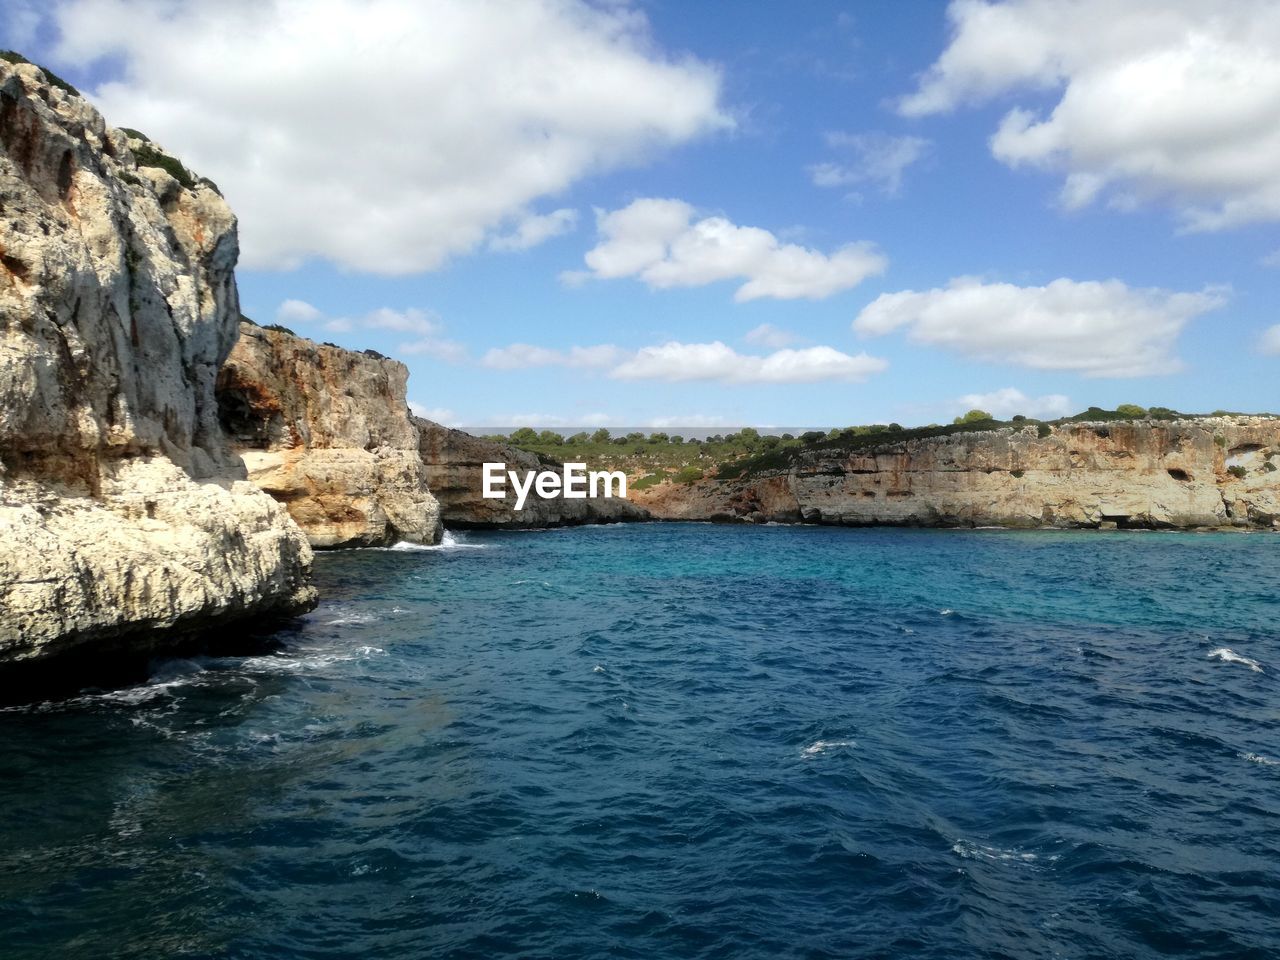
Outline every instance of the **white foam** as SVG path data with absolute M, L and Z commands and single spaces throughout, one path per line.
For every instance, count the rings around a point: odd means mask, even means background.
M 983 845 L 964 839 L 960 839 L 953 844 L 952 851 L 963 858 L 968 859 L 978 859 L 996 862 L 1013 862 L 1030 863 L 1035 862 L 1038 858 L 1036 854 L 1012 849 L 1004 849 Z
M 593 668 L 593 673 L 602 673 L 606 672 L 606 668 L 602 665 L 597 664 Z
M 801 750 L 801 757 L 814 757 L 835 749 L 857 747 L 856 741 L 850 740 L 819 740 Z
M 466 549 L 486 549 L 488 545 L 466 542 L 450 531 L 444 531 L 440 544 L 424 544 L 405 541 L 400 541 L 388 547 L 373 547 L 351 548 L 358 550 L 375 550 L 395 552 L 448 551 Z
M 948 616 L 952 615 L 954 611 L 949 608 L 943 608 L 938 611 L 941 616 Z
M 1242 753 L 1238 755 L 1240 758 L 1253 763 L 1257 763 L 1266 766 L 1280 766 L 1280 761 L 1252 753 Z
M 385 655 L 385 651 L 380 648 L 369 646 L 363 646 L 350 653 L 313 653 L 308 655 L 296 656 L 285 654 L 270 654 L 245 658 L 241 663 L 243 667 L 253 671 L 275 673 L 283 673 L 323 669 L 334 664 L 356 661 L 370 656 Z
M 352 614 L 343 616 L 325 622 L 325 626 L 348 625 L 361 625 L 376 622 L 379 618 L 373 614 Z
M 1262 667 L 1257 661 L 1243 656 L 1226 647 L 1222 647 L 1213 650 L 1206 654 L 1208 658 L 1230 663 L 1238 663 L 1246 665 L 1254 672 L 1264 672 Z

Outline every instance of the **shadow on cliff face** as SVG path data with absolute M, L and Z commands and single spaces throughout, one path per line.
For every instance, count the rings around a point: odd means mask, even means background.
M 44 650 L 39 659 L 17 660 L 0 663 L 0 706 L 29 704 L 45 701 L 62 701 L 89 694 L 115 690 L 145 682 L 150 678 L 157 663 L 167 659 L 200 656 L 252 656 L 278 651 L 298 628 L 296 618 L 283 617 L 219 628 L 164 635 L 151 646 L 139 646 L 138 637 L 125 636 L 101 640 L 91 645 L 74 645 L 64 650 Z
M 281 402 L 259 383 L 249 378 L 239 376 L 239 369 L 232 364 L 227 364 L 220 370 L 215 389 L 219 421 L 225 434 L 234 446 L 266 450 L 281 435 L 283 423 Z

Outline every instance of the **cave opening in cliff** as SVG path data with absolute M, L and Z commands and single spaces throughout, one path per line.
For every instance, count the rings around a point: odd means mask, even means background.
M 216 392 L 219 422 L 233 445 L 258 449 L 267 449 L 270 445 L 279 417 L 278 405 L 272 404 L 254 385 L 232 382 L 219 382 Z

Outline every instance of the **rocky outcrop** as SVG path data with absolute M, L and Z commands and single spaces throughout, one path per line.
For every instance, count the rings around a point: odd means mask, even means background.
M 355 352 L 301 338 L 285 330 L 263 328 L 244 321 L 240 338 L 217 379 L 219 417 L 253 483 L 283 503 L 316 548 L 390 545 L 398 541 L 431 544 L 441 540 L 440 508 L 428 487 L 428 473 L 418 455 L 418 431 L 409 419 L 406 403 L 407 367 L 370 351 Z
M 216 373 L 237 335 L 238 304 L 233 269 L 238 253 L 235 219 L 211 183 L 199 181 L 155 146 L 110 128 L 86 101 L 50 81 L 37 66 L 0 62 L 0 667 L 69 651 L 158 648 L 173 638 L 246 618 L 295 612 L 315 601 L 308 579 L 311 549 L 283 509 L 246 482 L 219 429 L 213 390 Z
M 823 443 L 797 451 L 788 463 L 733 479 L 711 479 L 688 485 L 664 483 L 633 494 L 635 499 L 663 519 L 767 521 L 857 525 L 1173 528 L 1230 527 L 1274 528 L 1280 524 L 1280 420 L 1260 417 L 1214 417 L 1172 421 L 1070 422 L 1051 427 L 1034 425 L 914 439 Z
M 558 469 L 561 464 L 507 444 L 481 438 L 422 419 L 414 418 L 420 433 L 420 455 L 426 466 L 429 483 L 440 502 L 442 519 L 448 528 L 543 528 L 598 523 L 637 521 L 651 519 L 647 511 L 621 498 L 602 498 L 566 499 L 558 497 L 542 499 L 531 493 L 522 510 L 516 511 L 514 497 L 487 499 L 482 497 L 482 471 L 484 462 L 506 463 L 508 470 L 520 471 Z

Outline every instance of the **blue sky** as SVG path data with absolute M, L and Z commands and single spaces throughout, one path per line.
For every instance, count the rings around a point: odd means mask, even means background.
M 202 3 L 83 0 L 50 6 L 6 0 L 2 42 L 52 66 L 92 97 L 112 124 L 138 127 L 221 185 L 241 219 L 240 293 L 245 314 L 345 346 L 377 349 L 408 363 L 413 404 L 459 425 L 807 425 L 944 422 L 979 401 L 998 414 L 1047 415 L 1130 401 L 1194 411 L 1278 409 L 1280 254 L 1280 15 L 1273 4 L 1243 0 L 1216 18 L 1206 2 L 1108 4 L 1099 2 L 694 4 L 663 1 L 588 6 L 567 0 Z

